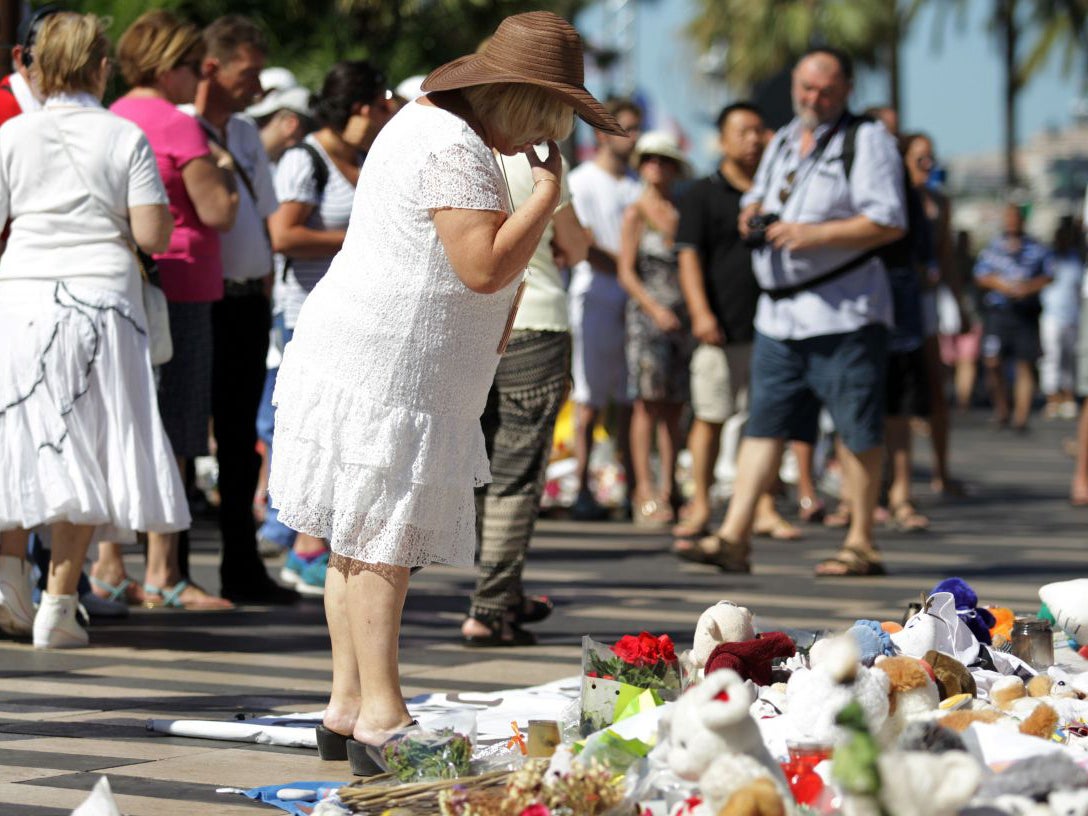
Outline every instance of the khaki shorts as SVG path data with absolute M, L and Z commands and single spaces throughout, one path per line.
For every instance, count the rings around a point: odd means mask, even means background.
M 691 403 L 695 418 L 708 423 L 721 424 L 748 408 L 748 392 L 752 343 L 729 345 L 725 347 L 703 344 L 698 347 L 693 354 L 690 367 L 691 379 Z

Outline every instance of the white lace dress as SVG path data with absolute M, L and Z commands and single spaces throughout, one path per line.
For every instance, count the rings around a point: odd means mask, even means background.
M 489 296 L 472 292 L 456 277 L 434 228 L 431 211 L 444 208 L 508 211 L 506 186 L 490 150 L 466 123 L 445 111 L 416 103 L 403 108 L 380 133 L 362 169 L 344 246 L 306 301 L 280 367 L 273 400 L 277 408 L 269 491 L 281 521 L 294 529 L 327 539 L 335 553 L 365 562 L 415 566 L 433 562 L 471 566 L 475 552 L 474 488 L 491 480 L 479 419 L 499 360 L 498 348 L 517 283 Z

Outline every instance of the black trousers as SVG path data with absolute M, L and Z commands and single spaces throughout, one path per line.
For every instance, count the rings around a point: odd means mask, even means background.
M 256 450 L 256 419 L 265 379 L 271 312 L 269 299 L 258 291 L 239 295 L 228 295 L 212 307 L 213 344 L 212 418 L 219 468 L 219 490 L 220 496 L 219 525 L 222 539 L 221 582 L 223 588 L 245 586 L 254 576 L 267 581 L 267 575 L 257 550 L 253 502 L 260 469 L 260 457 Z

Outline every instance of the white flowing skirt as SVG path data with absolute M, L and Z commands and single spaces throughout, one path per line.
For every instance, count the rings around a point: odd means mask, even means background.
M 171 532 L 188 529 L 191 518 L 172 450 L 160 420 L 142 308 L 133 308 L 124 297 L 108 291 L 64 282 L 0 282 L 0 530 L 18 528 L 31 529 L 60 521 L 96 526 L 99 540 L 133 541 L 136 531 Z

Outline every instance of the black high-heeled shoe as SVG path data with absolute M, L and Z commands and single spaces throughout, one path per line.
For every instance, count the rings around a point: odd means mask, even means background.
M 370 755 L 367 750 L 369 746 L 349 737 L 346 741 L 346 757 L 349 763 L 351 772 L 354 776 L 373 776 L 383 773 L 382 769 Z
M 315 728 L 319 758 L 326 761 L 342 761 L 348 759 L 348 753 L 347 744 L 351 739 L 350 735 L 344 735 L 330 730 L 320 723 Z
M 356 776 L 374 776 L 386 772 L 371 755 L 368 749 L 373 747 L 352 738 L 346 738 L 346 752 L 352 774 Z M 395 739 L 420 728 L 417 720 L 413 720 L 409 725 L 403 727 L 392 734 L 388 739 Z

